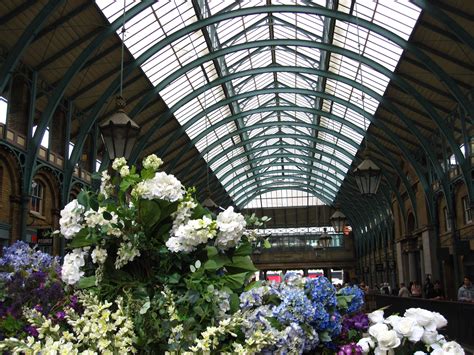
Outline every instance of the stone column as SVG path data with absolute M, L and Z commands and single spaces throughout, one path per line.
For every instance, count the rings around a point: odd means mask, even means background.
M 420 282 L 418 279 L 417 272 L 416 267 L 417 269 L 416 261 L 415 252 L 411 251 L 409 251 L 408 256 L 409 277 L 409 281 L 413 281 L 417 280 Z
M 402 247 L 400 242 L 396 242 L 395 245 L 396 258 L 398 281 L 398 283 L 405 282 L 404 277 L 403 266 Z
M 434 234 L 432 230 L 427 230 L 422 232 L 422 237 L 421 235 L 423 246 L 423 258 L 424 268 L 425 274 L 430 274 L 433 280 L 440 280 L 438 260 L 436 253 L 436 244 L 434 240 Z

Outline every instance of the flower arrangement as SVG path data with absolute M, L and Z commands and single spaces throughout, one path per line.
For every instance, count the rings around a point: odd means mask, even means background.
M 158 170 L 163 162 L 153 154 L 142 160 L 142 170 L 127 165 L 125 158 L 116 159 L 112 165 L 113 173 L 103 172 L 95 177 L 102 181 L 97 192 L 83 191 L 61 211 L 60 233 L 67 241 L 67 251 L 61 267 L 58 259 L 30 248 L 25 242 L 18 242 L 5 250 L 0 262 L 0 350 L 9 352 L 86 354 L 99 353 L 184 353 L 189 351 L 207 353 L 294 353 L 315 352 L 345 354 L 394 353 L 404 349 L 442 354 L 450 351 L 461 353 L 460 347 L 454 342 L 448 342 L 436 331 L 447 322 L 441 315 L 423 310 L 407 310 L 404 317 L 390 316 L 385 319 L 380 311 L 368 315 L 361 313 L 365 294 L 357 287 L 346 287 L 337 292 L 327 278 L 308 279 L 292 273 L 286 274 L 281 284 L 250 280 L 256 270 L 250 257 L 254 247 L 269 247 L 268 241 L 260 239 L 249 228 L 262 225 L 267 219 L 253 216 L 245 217 L 230 207 L 216 215 L 200 205 L 194 196 L 194 189 L 185 189 L 176 177 Z
M 194 196 L 194 189 L 185 189 L 181 182 L 172 175 L 159 170 L 162 160 L 151 154 L 142 161 L 142 168 L 139 172 L 135 166 L 128 166 L 125 158 L 115 159 L 112 165 L 113 175 L 103 171 L 98 177 L 101 181 L 99 192 L 83 191 L 61 211 L 60 232 L 68 241 L 69 252 L 65 255 L 61 274 L 62 280 L 72 288 L 93 290 L 101 301 L 106 302 L 122 296 L 133 319 L 138 349 L 146 351 L 186 350 L 206 327 L 236 311 L 238 307 L 238 298 L 245 285 L 256 270 L 250 258 L 253 243 L 258 242 L 258 238 L 248 229 L 251 221 L 230 207 L 216 215 L 201 206 Z M 168 339 L 179 336 L 179 345 L 168 344 Z M 254 217 L 253 223 L 262 223 Z
M 413 354 L 420 355 L 429 353 L 438 355 L 445 354 L 464 354 L 464 351 L 459 344 L 453 341 L 448 342 L 443 335 L 439 334 L 438 330 L 446 326 L 448 322 L 441 314 L 418 308 L 411 308 L 406 310 L 403 316 L 395 315 L 391 315 L 385 319 L 383 310 L 378 310 L 368 315 L 370 321 L 370 325 L 367 336 L 359 340 L 358 344 L 362 349 L 362 353 L 387 354 Z

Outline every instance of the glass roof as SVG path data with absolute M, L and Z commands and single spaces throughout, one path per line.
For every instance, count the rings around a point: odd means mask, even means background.
M 353 21 L 349 22 L 304 11 L 309 8 L 327 7 L 333 1 L 280 0 L 223 1 L 219 0 L 158 1 L 126 23 L 125 44 L 135 58 L 139 58 L 150 48 L 179 30 L 199 21 L 229 12 L 268 6 L 266 11 L 251 11 L 228 18 L 216 20 L 175 40 L 145 60 L 142 68 L 154 86 L 160 84 L 171 74 L 189 64 L 188 70 L 161 90 L 160 95 L 171 109 L 176 108 L 174 115 L 237 205 L 244 207 L 302 206 L 332 203 L 359 148 L 370 122 L 360 114 L 360 108 L 372 116 L 380 103 L 369 93 L 384 94 L 390 79 L 359 60 L 366 57 L 393 72 L 404 50 L 395 43 L 358 23 L 364 20 L 377 24 L 407 40 L 421 11 L 407 0 L 354 1 L 340 0 L 336 11 L 353 15 Z M 111 23 L 123 14 L 123 3 L 112 0 L 99 0 L 97 4 Z M 217 51 L 226 51 L 200 63 L 192 62 Z M 321 43 L 339 47 L 338 53 L 322 48 Z M 355 87 L 358 82 L 373 91 L 363 93 Z M 139 2 L 126 0 L 126 10 L 131 8 Z M 277 5 L 298 5 L 298 8 L 271 8 Z M 190 100 L 173 107 L 188 94 Z M 233 101 L 222 104 L 217 103 L 237 96 Z M 203 86 L 206 91 L 192 95 Z

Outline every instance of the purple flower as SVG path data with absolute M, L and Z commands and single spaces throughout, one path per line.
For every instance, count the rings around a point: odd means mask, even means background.
M 39 334 L 37 330 L 34 326 L 28 325 L 30 326 L 25 327 L 25 331 L 30 335 L 34 337 L 37 337 Z
M 64 311 L 58 311 L 60 312 L 56 312 L 56 318 L 60 321 L 64 320 L 65 316 L 66 315 Z
M 362 349 L 361 347 L 353 342 L 352 343 L 344 345 L 339 348 L 338 355 L 353 355 L 351 354 L 361 355 L 363 354 Z
M 41 312 L 43 311 L 43 307 L 40 305 L 38 304 L 34 306 L 34 308 L 36 311 Z

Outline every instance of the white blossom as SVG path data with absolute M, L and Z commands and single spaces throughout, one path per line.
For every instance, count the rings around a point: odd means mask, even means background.
M 125 165 L 121 167 L 119 172 L 121 177 L 123 178 L 124 177 L 128 176 L 130 174 L 130 170 L 128 166 L 126 165 Z
M 371 326 L 370 326 L 368 331 L 370 335 L 377 339 L 379 334 L 380 333 L 388 331 L 389 329 L 387 325 L 382 323 L 377 323 Z
M 362 338 L 358 341 L 357 345 L 361 346 L 363 353 L 365 354 L 369 353 L 370 350 L 375 347 L 375 344 L 372 338 L 370 337 L 364 337 L 366 338 Z
M 423 327 L 427 330 L 436 330 L 436 323 L 434 314 L 430 311 L 424 309 L 418 308 L 411 308 L 406 310 L 404 316 L 406 317 L 415 319 L 419 325 Z
M 382 310 L 377 310 L 373 312 L 368 314 L 368 317 L 371 323 L 380 323 L 384 321 L 384 311 Z
M 115 158 L 113 162 L 112 167 L 115 171 L 119 171 L 123 166 L 127 165 L 127 162 L 125 158 L 123 157 L 119 158 Z
M 72 239 L 82 228 L 81 221 L 82 223 L 82 214 L 84 211 L 84 207 L 78 203 L 77 199 L 74 199 L 64 207 L 64 209 L 60 212 L 61 216 L 59 223 L 60 223 L 60 230 L 62 235 L 67 239 Z
M 99 247 L 96 247 L 91 254 L 92 260 L 95 263 L 101 264 L 105 263 L 107 256 L 107 250 Z
M 143 159 L 143 166 L 145 169 L 149 169 L 156 170 L 163 164 L 163 161 L 154 154 L 152 154 Z
M 216 244 L 218 248 L 222 250 L 226 250 L 232 247 L 235 247 L 242 237 L 245 230 L 246 224 L 244 216 L 242 214 L 234 212 L 234 208 L 231 206 L 217 216 L 217 226 L 219 231 L 216 240 Z
M 101 178 L 100 193 L 104 195 L 105 199 L 106 198 L 110 197 L 113 192 L 113 187 L 111 183 L 111 178 L 106 169 L 101 174 Z
M 401 341 L 397 334 L 394 330 L 388 330 L 386 331 L 380 331 L 377 336 L 378 347 L 381 351 L 385 351 L 398 347 L 401 343 Z
M 77 283 L 84 274 L 85 273 L 79 269 L 85 265 L 84 255 L 88 254 L 81 249 L 77 248 L 72 251 L 72 252 L 65 255 L 63 264 L 61 272 L 61 277 L 64 282 L 68 284 L 73 285 Z
M 179 226 L 172 237 L 170 237 L 166 243 L 166 245 L 171 252 L 183 252 L 188 253 L 194 251 L 197 245 L 205 243 L 210 239 L 214 238 L 217 234 L 215 221 L 206 216 L 201 219 L 189 220 L 186 224 Z
M 161 199 L 173 202 L 177 201 L 183 197 L 184 193 L 184 189 L 181 183 L 177 178 L 170 174 L 166 174 L 165 172 L 156 172 L 154 178 L 143 181 L 137 184 L 132 191 L 132 195 L 137 198 L 150 199 Z
M 420 326 L 417 323 L 413 318 L 409 318 L 403 317 L 394 325 L 394 330 L 402 337 L 406 337 L 412 342 L 418 342 L 424 334 L 424 329 Z
M 140 251 L 129 241 L 125 241 L 120 244 L 119 250 L 118 248 L 117 253 L 117 255 L 115 263 L 115 268 L 118 269 L 122 268 L 123 266 L 132 261 L 136 258 L 134 257 L 140 256 Z
M 451 341 L 443 344 L 441 348 L 435 349 L 435 350 L 431 352 L 431 354 L 438 355 L 464 355 L 465 353 L 461 346 L 456 342 L 455 341 Z
M 172 213 L 173 221 L 173 225 L 170 233 L 173 237 L 177 229 L 182 225 L 187 224 L 192 214 L 193 210 L 197 205 L 194 201 L 186 198 L 179 203 L 176 212 Z

